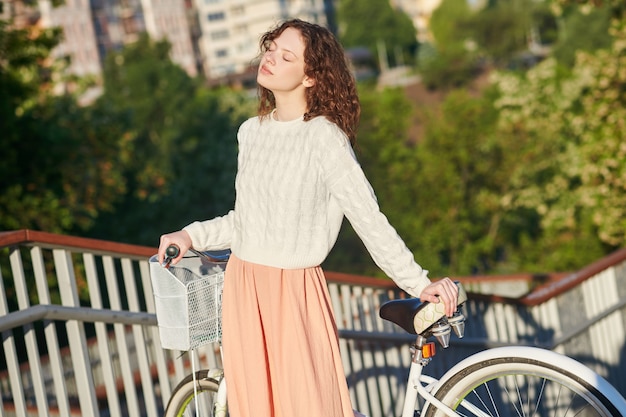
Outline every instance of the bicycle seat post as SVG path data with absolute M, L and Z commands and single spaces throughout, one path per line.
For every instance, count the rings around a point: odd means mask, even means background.
M 419 365 L 423 367 L 427 365 L 432 359 L 435 353 L 435 346 L 433 342 L 427 342 L 427 336 L 417 335 L 415 344 L 411 345 L 412 362 Z

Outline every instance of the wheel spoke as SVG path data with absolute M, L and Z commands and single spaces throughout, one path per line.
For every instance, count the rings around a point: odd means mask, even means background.
M 543 395 L 546 384 L 546 380 L 544 377 L 541 382 L 541 388 L 538 396 L 536 401 L 534 409 L 531 415 L 531 417 L 533 417 L 537 414 Z M 531 399 L 532 397 L 530 391 L 530 385 L 529 383 L 528 402 L 528 409 L 530 410 L 532 406 L 531 403 Z M 556 407 L 558 410 L 558 397 L 557 395 Z M 559 396 L 560 394 L 560 388 L 559 390 Z
M 475 396 L 483 407 L 485 412 L 489 414 L 490 417 L 500 417 L 498 410 L 492 395 L 490 391 L 489 386 L 486 381 L 483 386 L 488 396 L 492 407 L 491 408 L 495 411 L 496 415 L 492 413 L 480 394 L 475 390 L 472 391 Z
M 514 381 L 516 394 L 511 394 L 511 392 L 507 386 L 504 387 L 504 390 L 511 406 L 514 408 L 515 413 L 518 417 L 522 417 L 524 415 L 523 414 L 518 407 L 518 404 L 517 404 L 520 400 L 520 395 L 517 383 L 517 381 Z M 514 397 L 517 396 L 517 401 Z

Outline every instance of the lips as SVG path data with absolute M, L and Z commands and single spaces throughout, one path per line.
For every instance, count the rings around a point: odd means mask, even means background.
M 260 67 L 259 72 L 264 74 L 271 75 L 273 74 L 267 67 L 265 64 Z

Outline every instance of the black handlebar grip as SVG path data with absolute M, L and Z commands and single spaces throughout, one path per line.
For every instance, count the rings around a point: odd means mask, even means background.
M 171 258 L 175 258 L 179 255 L 180 251 L 179 247 L 175 245 L 171 245 L 167 247 L 165 252 L 167 257 Z

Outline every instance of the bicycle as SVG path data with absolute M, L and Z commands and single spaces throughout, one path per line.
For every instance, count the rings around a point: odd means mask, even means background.
M 445 348 L 449 347 L 450 333 L 455 333 L 459 338 L 463 336 L 466 321 L 461 311 L 468 296 L 458 282 L 459 290 L 458 309 L 452 317 L 445 317 L 440 304 L 427 303 L 415 298 L 387 301 L 379 310 L 380 317 L 398 325 L 407 332 L 415 335 L 416 339 L 410 350 L 412 355 L 401 417 L 456 417 L 460 416 L 491 417 L 539 416 L 554 417 L 626 417 L 626 399 L 602 377 L 572 358 L 542 348 L 523 346 L 493 348 L 471 355 L 451 368 L 438 380 L 423 373 L 424 368 L 433 360 L 436 352 L 434 339 Z M 186 376 L 174 389 L 167 405 L 164 417 L 202 416 L 227 417 L 226 383 L 222 369 L 203 369 Z M 201 253 L 211 259 L 210 253 Z

